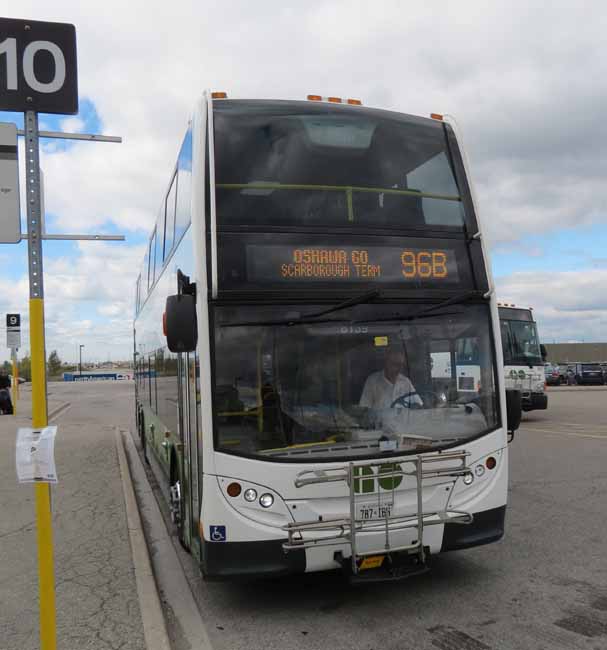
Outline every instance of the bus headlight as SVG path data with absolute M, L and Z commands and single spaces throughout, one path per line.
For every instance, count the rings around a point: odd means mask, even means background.
M 261 506 L 265 508 L 268 508 L 272 506 L 274 502 L 274 498 L 271 494 L 267 493 L 266 493 L 262 495 L 261 496 L 259 500 Z
M 257 494 L 256 490 L 250 488 L 244 491 L 244 499 L 248 502 L 252 502 L 256 500 L 257 498 Z
M 465 474 L 463 478 L 463 481 L 465 485 L 471 485 L 474 479 L 473 473 L 469 472 Z

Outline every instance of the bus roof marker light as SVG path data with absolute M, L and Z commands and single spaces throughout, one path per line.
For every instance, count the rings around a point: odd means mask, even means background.
M 431 118 L 436 120 L 443 121 L 444 117 L 442 114 L 435 113 L 431 113 L 430 116 Z
M 223 91 L 216 91 L 211 93 L 212 100 L 213 99 L 227 99 L 227 93 Z
M 354 99 L 351 98 L 347 99 L 347 104 L 352 105 L 358 105 L 358 106 L 362 105 L 362 101 L 358 99 Z
M 330 97 L 332 96 L 328 97 L 328 102 L 335 103 L 342 103 L 342 98 L 338 97 Z
M 318 95 L 309 94 L 308 96 L 307 94 L 307 100 L 312 101 L 322 101 L 322 96 Z

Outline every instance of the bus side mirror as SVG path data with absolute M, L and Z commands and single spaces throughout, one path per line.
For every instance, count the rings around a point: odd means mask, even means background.
M 522 403 L 521 392 L 518 390 L 508 389 L 506 392 L 507 429 L 512 439 L 515 431 L 519 428 L 522 416 Z
M 548 355 L 547 354 L 547 350 L 544 344 L 540 344 L 540 348 L 541 356 L 543 361 L 546 361 Z
M 163 330 L 167 340 L 167 345 L 170 351 L 177 353 L 192 352 L 196 349 L 197 341 L 197 325 L 195 300 L 193 295 L 186 294 L 170 295 L 166 301 L 166 307 L 164 315 Z

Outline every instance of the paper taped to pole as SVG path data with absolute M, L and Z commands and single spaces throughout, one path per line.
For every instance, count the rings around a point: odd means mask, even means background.
M 21 483 L 40 482 L 57 483 L 57 478 L 54 455 L 54 443 L 58 427 L 53 425 L 39 429 L 27 428 L 20 428 L 17 435 L 16 454 L 16 466 L 18 481 Z

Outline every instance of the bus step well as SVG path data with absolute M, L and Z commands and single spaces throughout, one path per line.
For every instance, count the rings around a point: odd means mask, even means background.
M 442 477 L 456 479 L 471 473 L 466 462 L 469 453 L 463 450 L 417 456 L 397 461 L 388 460 L 354 463 L 325 470 L 307 470 L 298 474 L 295 480 L 296 487 L 333 482 L 346 482 L 349 488 L 350 516 L 315 521 L 292 522 L 284 526 L 289 539 L 282 545 L 285 552 L 323 546 L 350 545 L 352 555 L 347 559 L 338 551 L 334 558 L 347 568 L 353 582 L 363 582 L 398 579 L 425 572 L 427 568 L 428 547 L 424 545 L 424 530 L 427 526 L 447 523 L 470 524 L 473 520 L 473 514 L 461 510 L 423 511 L 423 493 L 424 481 Z M 414 477 L 417 497 L 417 511 L 404 514 L 394 512 L 395 494 L 405 477 Z M 394 545 L 392 538 L 394 534 L 405 529 L 416 529 L 416 539 L 408 545 Z M 377 533 L 378 548 L 360 550 L 359 535 Z

